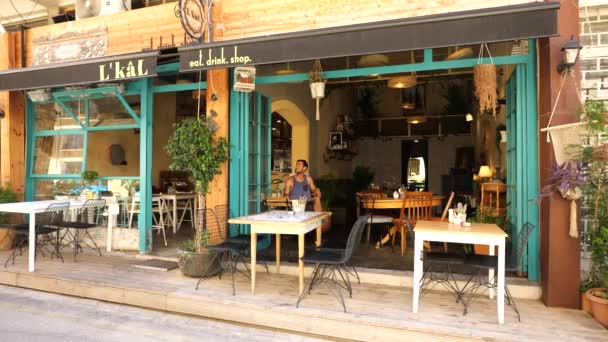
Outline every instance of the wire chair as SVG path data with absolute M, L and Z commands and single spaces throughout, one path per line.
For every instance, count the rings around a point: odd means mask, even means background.
M 349 234 L 345 249 L 335 249 L 321 248 L 306 254 L 301 260 L 305 263 L 314 263 L 315 265 L 309 285 L 300 295 L 297 302 L 296 307 L 298 307 L 301 301 L 316 287 L 324 283 L 329 284 L 329 289 L 343 307 L 344 312 L 346 312 L 346 308 L 344 299 L 341 288 L 347 290 L 352 299 L 352 286 L 350 282 L 348 268 L 347 264 L 351 258 L 354 251 L 358 247 L 369 216 L 365 215 L 358 218 Z
M 63 258 L 60 252 L 59 244 L 60 240 L 59 236 L 59 232 L 63 223 L 64 214 L 69 208 L 69 202 L 63 202 L 59 203 L 52 203 L 42 212 L 36 214 L 36 219 L 35 234 L 36 244 L 35 257 L 39 251 L 45 257 L 43 247 L 46 245 L 52 245 L 51 257 L 55 256 L 63 262 Z M 29 237 L 29 224 L 23 223 L 21 224 L 2 226 L 14 233 L 16 238 L 13 244 L 12 252 L 5 262 L 4 267 L 6 267 L 11 260 L 13 265 L 18 252 L 22 256 L 22 250 Z M 53 232 L 55 235 L 54 239 L 52 236 Z M 39 237 L 44 240 L 39 241 Z

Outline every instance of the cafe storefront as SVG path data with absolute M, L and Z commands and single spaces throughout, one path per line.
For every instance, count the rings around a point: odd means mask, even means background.
M 88 60 L 61 65 L 55 64 L 0 72 L 0 90 L 13 92 L 22 89 L 49 89 L 25 98 L 26 121 L 25 200 L 32 200 L 52 195 L 57 186 L 79 178 L 79 173 L 95 165 L 92 157 L 100 152 L 91 150 L 95 143 L 112 134 L 125 135 L 124 140 L 136 147 L 119 172 L 109 172 L 100 176 L 102 188 L 109 181 L 140 181 L 142 204 L 138 248 L 141 253 L 149 252 L 152 246 L 150 238 L 152 185 L 155 181 L 153 161 L 158 151 L 156 129 L 166 123 L 157 113 L 164 102 L 156 99 L 158 95 L 207 90 L 207 115 L 214 109 L 233 147 L 227 176 L 216 185 L 229 201 L 233 216 L 241 216 L 261 210 L 261 196 L 270 192 L 272 164 L 272 117 L 277 101 L 264 90 L 270 87 L 283 87 L 298 82 L 309 82 L 308 69 L 286 74 L 263 73 L 265 66 L 292 64 L 376 54 L 406 54 L 414 57 L 383 65 L 360 66 L 355 63 L 322 70 L 325 79 L 338 82 L 375 75 L 387 78 L 399 75 L 471 68 L 480 63 L 491 63 L 509 68 L 507 91 L 507 168 L 504 172 L 512 187 L 508 188 L 509 216 L 515 228 L 530 223 L 538 228 L 542 225 L 537 201 L 541 168 L 539 154 L 539 96 L 544 89 L 538 76 L 549 56 L 540 53 L 549 38 L 564 33 L 558 28 L 559 2 L 521 2 L 517 5 L 497 7 L 489 2 L 469 10 L 455 8 L 428 12 L 416 12 L 409 18 L 396 19 L 396 14 L 377 15 L 384 21 L 360 20 L 361 24 L 351 25 L 344 21 L 323 25 L 318 29 L 306 24 L 294 24 L 275 33 L 266 33 L 263 26 L 237 21 L 231 17 L 221 18 L 221 14 L 236 10 L 232 1 L 214 9 L 213 20 L 224 26 L 213 25 L 209 43 L 153 52 Z M 459 59 L 442 58 L 444 51 L 454 51 L 461 46 L 479 47 L 483 43 L 490 45 L 506 42 L 526 47 L 515 53 L 499 53 L 492 58 L 471 56 Z M 524 254 L 528 279 L 538 281 L 541 275 L 539 261 L 540 229 L 535 229 Z M 234 69 L 242 66 L 256 66 L 255 93 L 234 91 Z M 180 36 L 184 33 L 178 18 L 173 18 L 173 5 L 163 5 L 161 19 L 171 23 L 161 28 L 167 42 L 173 34 Z M 305 158 L 312 158 L 317 144 L 310 138 L 327 134 L 307 118 Z M 131 51 L 153 46 L 147 39 L 134 40 L 133 47 L 122 48 Z M 107 118 L 96 116 L 95 110 L 105 106 L 119 115 Z M 62 146 L 66 149 L 39 150 L 42 145 Z M 260 249 L 271 244 L 268 237 L 258 241 Z M 184 76 L 195 81 L 188 83 L 176 82 Z M 77 87 L 85 84 L 98 86 Z

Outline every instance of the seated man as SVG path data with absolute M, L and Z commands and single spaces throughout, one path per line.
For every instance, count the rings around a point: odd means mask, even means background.
M 305 174 L 308 168 L 308 164 L 306 160 L 297 160 L 295 167 L 295 175 L 290 177 L 285 184 L 284 194 L 291 200 L 305 197 L 313 203 L 313 211 L 322 211 L 320 199 L 321 195 L 320 191 L 315 185 L 313 180 L 310 175 Z

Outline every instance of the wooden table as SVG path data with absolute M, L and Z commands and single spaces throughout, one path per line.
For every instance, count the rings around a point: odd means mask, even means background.
M 45 200 L 43 201 L 36 201 L 22 202 L 6 203 L 0 204 L 0 212 L 27 214 L 29 215 L 29 232 L 28 239 L 29 243 L 28 252 L 28 260 L 29 264 L 28 267 L 29 272 L 33 272 L 35 269 L 35 252 L 36 248 L 35 246 L 36 242 L 35 229 L 36 224 L 35 222 L 36 214 L 41 213 L 46 211 L 50 204 L 57 203 L 64 203 L 69 202 L 69 210 L 81 208 L 84 205 L 85 201 L 81 200 Z
M 377 198 L 379 199 L 367 200 L 361 200 L 361 206 L 366 209 L 401 209 L 403 204 L 404 199 L 384 198 Z M 392 236 L 398 232 L 398 227 L 394 226 L 390 230 L 388 234 L 383 238 L 381 240 L 377 246 L 378 247 L 382 246 L 390 240 Z M 433 195 L 431 205 L 434 207 L 438 206 L 442 206 L 445 196 L 441 195 Z M 411 207 L 411 202 L 406 201 L 405 208 Z
M 505 242 L 507 235 L 504 231 L 494 224 L 473 223 L 470 227 L 464 227 L 445 222 L 429 221 L 418 221 L 414 230 L 415 234 L 414 255 L 413 301 L 413 312 L 417 313 L 420 290 L 420 284 L 423 272 L 423 262 L 422 258 L 423 242 L 428 241 L 448 242 L 470 244 L 480 244 L 489 245 L 490 255 L 494 255 L 495 246 L 498 246 L 498 265 L 497 302 L 498 324 L 504 324 L 504 299 L 505 277 Z M 489 278 L 492 282 L 495 274 L 492 268 L 489 272 Z M 490 298 L 493 298 L 493 290 L 490 290 Z
M 309 232 L 315 229 L 317 237 L 316 242 L 318 248 L 321 243 L 321 228 L 322 220 L 330 216 L 332 212 L 307 212 L 295 214 L 290 214 L 286 211 L 269 211 L 252 215 L 229 219 L 228 222 L 232 224 L 248 224 L 252 227 L 250 231 L 251 237 L 251 288 L 252 294 L 255 293 L 256 265 L 257 241 L 257 234 L 263 233 L 272 234 L 276 234 L 276 262 L 277 274 L 280 270 L 280 242 L 281 234 L 285 234 L 298 235 L 299 290 L 300 295 L 304 290 L 304 264 L 301 259 L 304 255 L 304 235 Z

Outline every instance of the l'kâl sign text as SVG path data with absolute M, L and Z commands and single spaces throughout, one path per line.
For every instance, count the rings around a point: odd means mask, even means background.
M 144 59 L 136 59 L 138 60 L 119 61 L 115 61 L 106 63 L 99 65 L 99 81 L 117 80 L 140 77 L 148 76 L 149 72 L 148 68 L 144 64 Z

